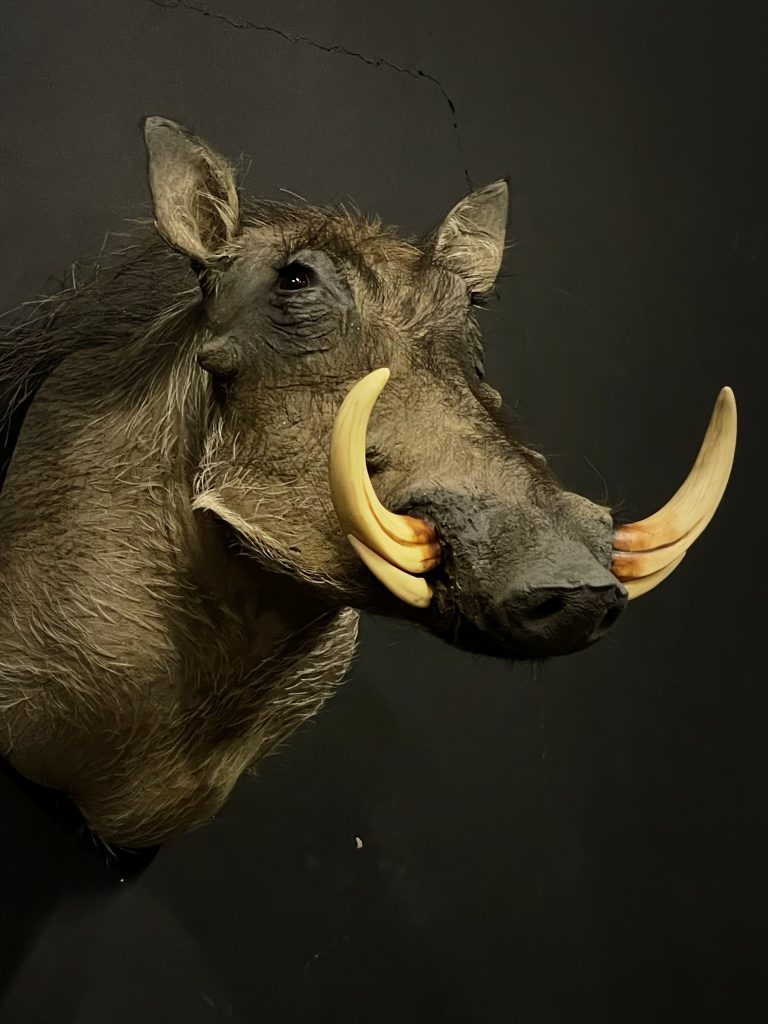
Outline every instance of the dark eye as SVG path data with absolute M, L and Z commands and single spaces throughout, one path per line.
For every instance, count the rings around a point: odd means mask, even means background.
M 294 291 L 303 289 L 309 287 L 313 281 L 313 273 L 311 269 L 297 262 L 293 262 L 278 270 L 278 289 L 284 291 Z

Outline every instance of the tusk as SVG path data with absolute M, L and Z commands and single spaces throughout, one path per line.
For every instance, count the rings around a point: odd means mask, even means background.
M 423 573 L 435 567 L 440 561 L 440 547 L 433 527 L 419 518 L 392 513 L 383 506 L 376 495 L 369 477 L 366 464 L 366 429 L 373 406 L 389 378 L 389 369 L 383 368 L 370 373 L 356 383 L 344 400 L 336 417 L 331 441 L 330 460 L 330 488 L 336 514 L 345 533 L 353 536 L 391 565 L 410 573 Z
M 693 468 L 686 481 L 670 501 L 659 511 L 645 520 L 620 528 L 614 537 L 614 547 L 627 551 L 651 549 L 671 543 L 690 531 L 708 511 L 713 513 L 726 486 L 732 465 L 736 440 L 737 420 L 735 399 L 732 390 L 726 387 L 719 394 L 704 440 Z
M 366 566 L 389 591 L 408 604 L 421 608 L 429 606 L 432 596 L 432 588 L 424 578 L 402 571 L 358 540 L 354 535 L 350 534 L 347 539 Z
M 634 579 L 629 579 L 625 581 L 624 585 L 628 593 L 628 600 L 630 601 L 652 590 L 662 582 L 675 570 L 685 557 L 685 552 L 662 569 L 648 575 Z
M 685 482 L 668 503 L 658 512 L 644 520 L 620 528 L 614 533 L 612 569 L 615 575 L 627 585 L 631 599 L 653 588 L 677 567 L 688 549 L 702 533 L 714 516 L 727 486 L 734 458 L 737 430 L 737 416 L 735 399 L 732 390 L 726 386 L 720 392 L 703 442 L 692 470 Z M 642 579 L 648 582 L 642 586 L 638 584 Z

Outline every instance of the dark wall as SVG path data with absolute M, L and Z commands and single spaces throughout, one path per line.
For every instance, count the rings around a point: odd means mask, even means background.
M 211 6 L 144 0 L 27 1 L 4 6 L 1 70 L 3 308 L 28 299 L 147 203 L 140 116 L 156 112 L 188 124 L 231 157 L 243 153 L 248 190 L 276 198 L 280 186 L 318 202 L 347 196 L 411 231 L 437 221 L 467 188 L 510 175 L 514 238 L 496 301 L 484 315 L 490 375 L 569 487 L 623 504 L 628 516 L 649 513 L 671 494 L 690 465 L 718 387 L 731 383 L 741 404 L 741 441 L 731 487 L 715 522 L 679 571 L 660 590 L 633 605 L 607 642 L 534 671 L 469 657 L 407 629 L 367 620 L 352 676 L 325 712 L 247 779 L 214 824 L 160 851 L 149 864 L 116 862 L 77 836 L 68 816 L 6 776 L 2 781 L 1 971 L 8 983 L 2 1023 L 199 1022 L 651 1022 L 700 1019 L 765 1020 L 765 759 L 763 454 L 766 437 L 766 229 L 765 34 L 757 3 L 704 6 L 682 3 L 537 2 L 287 3 L 210 0 Z

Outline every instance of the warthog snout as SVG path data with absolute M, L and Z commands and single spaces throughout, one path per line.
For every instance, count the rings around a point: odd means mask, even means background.
M 617 620 L 628 600 L 650 590 L 670 574 L 711 519 L 727 484 L 735 441 L 735 405 L 729 388 L 721 391 L 698 458 L 686 482 L 664 509 L 640 523 L 617 527 L 609 510 L 562 489 L 541 457 L 517 441 L 505 427 L 488 395 L 465 381 L 447 380 L 428 369 L 395 383 L 387 398 L 384 392 L 391 373 L 385 367 L 365 375 L 349 392 L 336 417 L 330 452 L 330 489 L 341 528 L 365 567 L 401 602 L 420 610 L 415 617 L 454 644 L 479 652 L 515 657 L 542 657 L 577 652 L 603 636 Z M 368 467 L 376 453 L 373 486 Z M 377 460 L 386 467 L 376 472 Z
M 617 620 L 627 602 L 627 590 L 606 570 L 593 560 L 583 561 L 535 582 L 513 583 L 494 609 L 495 614 L 489 623 L 490 629 L 506 640 L 521 656 L 534 657 L 572 653 L 579 650 L 601 638 Z
M 524 500 L 519 497 L 501 505 L 498 496 L 442 494 L 421 501 L 418 507 L 434 523 L 441 543 L 442 561 L 428 576 L 433 599 L 424 613 L 428 618 L 435 613 L 439 621 L 431 626 L 455 643 L 485 653 L 518 658 L 540 658 L 577 652 L 604 636 L 619 618 L 628 600 L 628 591 L 610 570 L 613 521 L 606 509 L 563 491 L 558 497 L 545 476 Z

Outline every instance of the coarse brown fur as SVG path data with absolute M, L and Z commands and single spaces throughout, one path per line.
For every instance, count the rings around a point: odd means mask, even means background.
M 326 608 L 304 596 L 297 615 L 291 583 L 250 565 L 211 522 L 202 530 L 191 507 L 194 466 L 215 423 L 207 379 L 189 357 L 195 339 L 177 328 L 192 297 L 186 261 L 155 240 L 144 240 L 114 267 L 102 266 L 89 283 L 49 299 L 5 339 L 1 376 L 17 383 L 19 399 L 43 361 L 59 363 L 40 388 L 25 421 L 2 495 L 0 562 L 0 699 L 3 753 L 35 780 L 69 791 L 100 835 L 132 846 L 156 842 L 207 819 L 219 807 L 244 769 L 319 708 L 344 674 L 354 649 L 358 613 Z

